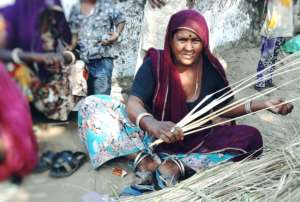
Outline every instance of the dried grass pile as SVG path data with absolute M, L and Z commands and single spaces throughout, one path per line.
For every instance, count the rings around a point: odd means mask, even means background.
M 175 187 L 155 192 L 137 197 L 124 198 L 119 200 L 124 202 L 135 201 L 209 201 L 300 201 L 300 137 L 290 138 L 289 142 L 277 141 L 277 145 L 273 145 L 273 148 L 266 148 L 263 155 L 259 159 L 253 160 L 247 160 L 236 163 L 226 163 L 202 172 L 198 173 L 192 177 L 182 182 Z

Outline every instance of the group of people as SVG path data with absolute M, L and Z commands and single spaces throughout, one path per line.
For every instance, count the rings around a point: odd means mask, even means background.
M 0 51 L 1 62 L 14 62 L 14 71 L 23 66 L 43 84 L 37 85 L 33 99 L 40 98 L 35 106 L 48 112 L 47 116 L 59 119 L 60 115 L 52 115 L 61 111 L 57 107 L 65 107 L 64 118 L 80 99 L 87 95 L 80 107 L 78 114 L 78 125 L 80 138 L 86 147 L 93 167 L 98 168 L 108 161 L 122 156 L 133 160 L 134 168 L 138 181 L 123 193 L 126 194 L 138 194 L 171 186 L 199 171 L 229 160 L 238 161 L 249 156 L 256 157 L 262 152 L 263 144 L 262 136 L 256 128 L 245 125 L 220 125 L 188 136 L 176 125 L 184 116 L 209 95 L 218 92 L 205 101 L 202 108 L 231 90 L 222 65 L 209 49 L 209 31 L 205 18 L 197 11 L 191 8 L 194 2 L 189 0 L 185 2 L 185 9 L 176 12 L 169 19 L 165 32 L 164 43 L 161 47 L 154 47 L 145 51 L 142 64 L 138 69 L 134 79 L 130 95 L 126 104 L 110 97 L 113 60 L 116 56 L 112 45 L 117 42 L 125 24 L 125 15 L 114 7 L 110 0 L 82 0 L 72 8 L 68 25 L 61 11 L 60 3 L 47 0 L 29 4 L 22 0 L 16 0 L 15 4 L 1 11 L 4 27 L 2 33 L 0 24 L 0 37 L 4 35 L 4 47 Z M 221 116 L 225 118 L 232 118 L 268 108 L 276 114 L 288 115 L 292 110 L 294 105 L 285 103 L 282 99 L 273 98 L 266 100 L 252 100 L 244 105 L 236 106 Z M 0 122 L 0 152 L 4 153 L 3 165 L 7 167 L 6 160 L 11 154 L 6 152 L 7 133 L 3 128 L 5 122 Z M 269 0 L 268 8 L 275 8 L 276 1 L 284 4 L 279 8 L 286 11 L 290 1 Z M 149 4 L 157 10 L 164 5 L 164 0 L 148 0 Z M 22 139 L 30 138 L 32 142 L 30 151 L 36 151 L 36 143 L 30 130 Z M 34 31 L 27 28 L 27 36 L 18 30 L 25 30 L 24 26 L 33 26 L 38 24 L 39 29 Z M 265 25 L 270 30 L 279 25 L 274 18 Z M 259 80 L 258 88 L 271 87 L 271 82 Z M 259 67 L 259 71 L 271 64 L 262 58 Z M 89 74 L 87 81 L 82 79 L 85 63 Z M 217 108 L 221 108 L 233 102 L 234 98 L 221 103 Z M 158 138 L 164 142 L 156 147 L 149 146 Z M 36 164 L 36 155 L 29 153 L 32 159 L 30 169 Z M 81 77 L 72 76 L 71 71 L 78 68 L 79 73 Z M 265 39 L 266 44 L 280 45 L 276 41 Z M 76 53 L 82 62 L 77 62 L 70 50 Z M 19 8 L 26 8 L 16 16 L 12 14 Z M 84 92 L 84 82 L 86 82 L 88 92 Z M 45 53 L 32 53 L 27 51 L 42 51 Z M 275 32 L 281 34 L 288 29 L 283 27 L 282 32 Z M 41 14 L 41 9 L 50 8 Z M 18 173 L 18 170 L 11 170 L 11 173 Z M 77 79 L 83 82 L 76 85 Z M 32 89 L 32 81 L 28 88 Z M 69 26 L 70 30 L 62 29 Z M 0 181 L 2 171 L 0 166 Z M 16 167 L 22 171 L 21 166 Z
M 120 157 L 126 157 L 133 160 L 134 170 L 137 177 L 137 182 L 123 191 L 123 194 L 140 194 L 146 191 L 151 191 L 174 185 L 181 180 L 185 179 L 197 171 L 211 167 L 228 160 L 237 161 L 250 156 L 255 157 L 262 153 L 263 145 L 262 136 L 256 128 L 245 125 L 220 125 L 188 136 L 184 135 L 182 131 L 176 124 L 190 111 L 205 98 L 215 92 L 220 92 L 211 97 L 201 106 L 204 107 L 230 90 L 223 67 L 216 57 L 214 57 L 209 48 L 209 31 L 204 17 L 198 12 L 191 9 L 186 9 L 178 12 L 171 16 L 166 31 L 164 43 L 161 49 L 150 48 L 146 53 L 142 64 L 135 76 L 129 98 L 125 105 L 107 95 L 96 95 L 87 97 L 79 112 L 78 126 L 81 140 L 87 148 L 93 168 L 98 168 L 108 161 Z M 225 118 L 232 118 L 269 108 L 271 112 L 284 115 L 289 114 L 293 108 L 293 104 L 285 104 L 282 99 L 273 98 L 266 100 L 253 100 L 243 105 L 237 106 L 222 115 Z M 157 139 L 161 139 L 163 143 L 154 148 L 150 145 Z M 233 98 L 217 107 L 220 108 L 233 102 Z
M 33 135 L 31 119 L 27 120 L 31 112 L 30 108 L 25 105 L 20 112 L 19 120 L 25 119 L 23 123 L 6 114 L 17 115 L 11 111 L 21 108 L 13 102 L 17 102 L 23 107 L 24 95 L 31 107 L 41 112 L 46 118 L 54 120 L 65 121 L 78 102 L 89 94 L 110 93 L 113 60 L 115 56 L 111 45 L 116 42 L 124 27 L 125 19 L 124 15 L 112 6 L 112 2 L 107 0 L 87 0 L 81 1 L 72 9 L 71 18 L 67 23 L 60 0 L 34 0 L 29 3 L 24 0 L 17 0 L 9 5 L 0 9 L 0 46 L 1 76 L 6 79 L 1 79 L 1 89 L 6 88 L 0 100 L 7 104 L 1 106 L 1 111 L 6 110 L 7 113 L 1 113 L 0 152 L 1 159 L 0 180 L 4 179 L 12 175 L 26 175 L 37 165 L 37 153 L 36 141 Z M 4 84 L 9 75 L 18 85 L 11 81 L 12 87 L 8 88 Z M 15 92 L 14 101 L 8 96 L 4 96 L 8 89 Z M 8 121 L 12 122 L 16 126 L 7 125 Z M 19 145 L 22 138 L 24 145 Z M 14 146 L 21 149 L 15 151 Z M 23 93 L 19 93 L 19 86 Z M 25 144 L 26 140 L 32 144 Z M 12 131 L 15 127 L 20 129 Z M 21 134 L 20 130 L 25 130 Z

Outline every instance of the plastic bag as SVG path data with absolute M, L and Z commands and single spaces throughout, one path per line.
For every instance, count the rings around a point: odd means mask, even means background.
M 300 35 L 298 35 L 289 40 L 285 43 L 282 45 L 281 49 L 286 53 L 293 53 L 299 51 L 300 51 Z

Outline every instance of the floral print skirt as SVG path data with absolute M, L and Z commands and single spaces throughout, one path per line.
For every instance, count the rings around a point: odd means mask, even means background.
M 86 146 L 92 165 L 96 169 L 108 161 L 116 158 L 125 156 L 142 151 L 151 152 L 148 145 L 155 139 L 133 124 L 128 118 L 124 104 L 117 100 L 107 95 L 94 95 L 86 98 L 79 111 L 78 118 L 79 135 L 81 140 Z M 218 153 L 213 153 L 203 154 L 199 153 L 181 154 L 171 155 L 176 158 L 180 159 L 183 163 L 195 170 L 202 170 L 213 166 L 237 156 L 236 154 Z M 171 156 L 159 155 L 163 158 L 168 158 Z
M 270 87 L 273 85 L 272 80 L 272 76 L 275 69 L 275 66 L 271 67 L 273 65 L 276 63 L 278 55 L 279 54 L 281 45 L 286 41 L 286 38 L 282 37 L 272 38 L 265 37 L 263 36 L 261 40 L 261 57 L 258 63 L 257 70 L 257 72 L 260 72 L 264 70 L 269 67 L 270 67 L 269 69 L 257 75 L 257 81 L 256 86 L 261 88 Z

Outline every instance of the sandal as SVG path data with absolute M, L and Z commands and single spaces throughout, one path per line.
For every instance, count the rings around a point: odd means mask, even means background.
M 86 162 L 87 158 L 87 156 L 85 153 L 81 152 L 77 152 L 73 153 L 70 151 L 63 151 L 58 153 L 50 169 L 49 176 L 55 178 L 59 178 L 66 177 L 71 175 Z
M 50 169 L 51 165 L 52 165 L 53 161 L 56 157 L 57 153 L 56 153 L 52 151 L 45 151 L 47 152 L 43 152 L 36 167 L 34 168 L 33 173 L 41 173 L 49 169 Z

